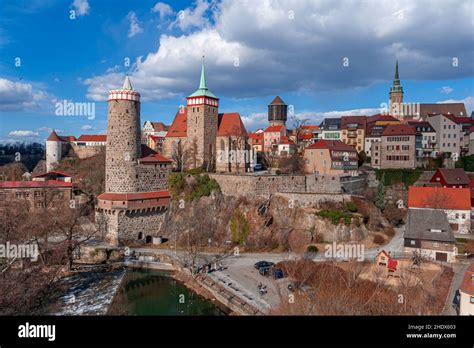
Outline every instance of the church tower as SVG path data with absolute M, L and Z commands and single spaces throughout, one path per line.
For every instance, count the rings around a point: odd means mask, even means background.
M 218 106 L 219 100 L 207 87 L 205 76 L 204 57 L 203 58 L 199 88 L 194 93 L 187 97 L 187 133 L 188 143 L 187 148 L 189 152 L 190 162 L 191 167 L 202 168 L 206 170 L 212 170 L 215 162 L 216 150 L 216 140 L 218 125 Z
M 393 83 L 390 89 L 389 97 L 390 99 L 390 114 L 398 118 L 403 118 L 403 88 L 400 83 L 398 68 L 398 60 L 396 60 L 395 75 Z
M 285 126 L 287 119 L 287 106 L 283 100 L 278 96 L 277 95 L 268 107 L 268 118 L 269 126 L 272 126 L 281 125 Z
M 138 170 L 138 161 L 141 156 L 141 149 L 140 140 L 141 136 L 140 125 L 140 94 L 134 90 L 127 74 L 122 89 L 108 91 L 108 123 L 106 153 L 106 170 L 105 191 L 108 192 L 120 193 L 135 192 L 139 191 Z

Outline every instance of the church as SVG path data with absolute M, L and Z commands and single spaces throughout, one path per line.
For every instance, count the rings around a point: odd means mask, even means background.
M 246 172 L 252 168 L 252 156 L 240 156 L 244 154 L 249 154 L 251 148 L 249 144 L 247 131 L 242 121 L 240 114 L 236 112 L 218 113 L 219 103 L 219 98 L 210 91 L 206 83 L 205 69 L 203 61 L 199 86 L 195 92 L 188 96 L 186 105 L 179 108 L 163 142 L 163 155 L 173 160 L 175 169 L 181 171 L 200 167 L 206 171 L 227 172 Z

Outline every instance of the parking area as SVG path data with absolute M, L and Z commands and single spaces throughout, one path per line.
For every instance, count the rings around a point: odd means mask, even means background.
M 255 254 L 243 254 L 239 256 L 230 257 L 222 261 L 223 270 L 211 273 L 211 276 L 232 289 L 239 294 L 259 307 L 266 310 L 277 307 L 280 303 L 282 297 L 287 297 L 287 286 L 289 282 L 286 278 L 276 280 L 269 276 L 264 276 L 259 273 L 259 270 L 254 267 L 254 264 L 263 260 L 275 263 L 284 260 L 281 256 L 276 254 L 269 257 L 268 254 L 263 255 Z M 266 293 L 262 294 L 260 290 L 259 285 L 266 288 Z

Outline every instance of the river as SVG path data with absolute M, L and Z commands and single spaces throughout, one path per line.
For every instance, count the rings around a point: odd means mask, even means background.
M 111 314 L 142 315 L 226 315 L 226 310 L 221 307 L 216 303 L 208 300 L 200 296 L 172 277 L 168 272 L 152 270 L 134 269 L 127 272 L 112 307 Z

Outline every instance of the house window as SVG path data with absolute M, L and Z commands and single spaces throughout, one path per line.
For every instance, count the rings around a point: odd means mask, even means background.
M 473 304 L 474 304 L 474 296 L 471 296 L 470 299 L 470 303 Z
M 415 245 L 416 244 L 415 240 L 411 240 L 410 243 L 411 245 Z

